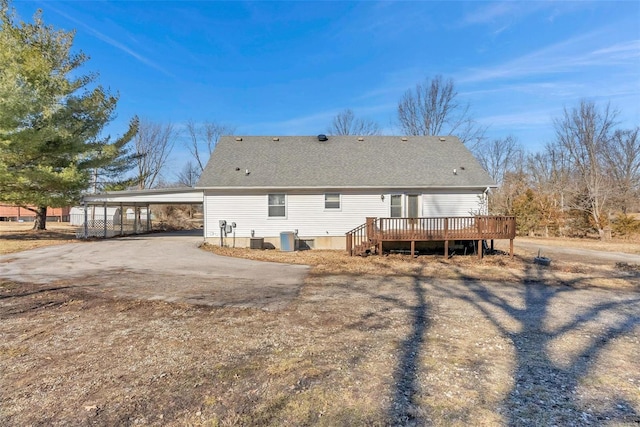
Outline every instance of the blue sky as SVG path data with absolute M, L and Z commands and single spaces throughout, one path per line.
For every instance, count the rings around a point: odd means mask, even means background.
M 403 93 L 428 77 L 440 74 L 454 79 L 461 101 L 470 103 L 473 117 L 488 128 L 489 139 L 514 135 L 529 151 L 537 151 L 553 138 L 552 119 L 584 98 L 619 109 L 622 128 L 640 125 L 640 1 L 606 2 L 351 2 L 325 1 L 321 2 L 105 1 L 21 1 L 13 3 L 22 19 L 30 19 L 35 9 L 43 9 L 45 22 L 64 29 L 77 29 L 75 47 L 91 56 L 85 70 L 99 72 L 99 83 L 120 94 L 117 118 L 109 128 L 111 134 L 121 134 L 134 114 L 154 121 L 171 122 L 180 130 L 186 121 L 215 121 L 236 126 L 238 135 L 313 135 L 325 132 L 335 115 L 346 108 L 352 108 L 357 116 L 377 121 L 388 135 L 400 133 L 395 123 L 397 104 Z M 178 141 L 169 166 L 177 172 L 188 159 L 188 153 Z

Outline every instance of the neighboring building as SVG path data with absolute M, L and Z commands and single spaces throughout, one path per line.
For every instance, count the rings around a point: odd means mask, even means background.
M 297 232 L 298 238 L 317 248 L 345 249 L 345 232 L 364 224 L 367 217 L 460 217 L 486 213 L 486 192 L 496 185 L 471 153 L 456 137 L 346 136 L 292 136 L 278 137 L 256 136 L 225 136 L 220 139 L 196 187 L 203 191 L 204 217 L 204 239 L 216 244 L 226 237 L 225 244 L 233 237 L 235 246 L 250 246 L 250 237 L 263 237 L 265 241 L 279 247 L 281 232 Z M 236 226 L 228 229 L 221 227 L 221 220 Z
M 20 221 L 31 222 L 35 220 L 36 214 L 32 211 L 23 207 L 8 205 L 0 205 L 0 221 Z M 47 207 L 47 221 L 69 222 L 70 218 L 70 207 L 58 208 Z

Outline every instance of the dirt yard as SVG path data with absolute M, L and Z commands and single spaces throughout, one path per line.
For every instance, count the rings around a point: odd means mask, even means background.
M 312 263 L 311 273 L 295 298 L 279 310 L 205 306 L 119 297 L 78 281 L 35 285 L 0 281 L 0 425 L 208 425 L 272 425 L 379 426 L 387 425 L 564 425 L 639 425 L 640 416 L 640 266 L 627 264 L 593 266 L 577 263 L 554 263 L 550 268 L 533 265 L 528 258 L 493 256 L 485 259 L 399 256 L 355 258 L 329 251 L 286 254 L 288 262 Z M 280 252 L 235 251 L 234 256 L 284 257 Z

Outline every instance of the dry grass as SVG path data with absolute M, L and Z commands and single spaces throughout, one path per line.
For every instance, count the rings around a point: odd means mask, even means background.
M 78 425 L 261 426 L 504 425 L 632 425 L 640 421 L 640 360 L 640 298 L 637 291 L 600 289 L 584 286 L 549 286 L 542 283 L 486 282 L 469 278 L 450 280 L 395 273 L 386 275 L 312 275 L 292 304 L 280 311 L 206 307 L 173 303 L 111 298 L 80 284 L 62 283 L 47 286 L 0 283 L 0 421 L 1 425 Z
M 386 276 L 407 275 L 448 279 L 468 279 L 513 282 L 544 282 L 548 284 L 559 284 L 576 283 L 576 286 L 597 286 L 615 288 L 634 288 L 640 285 L 631 279 L 640 278 L 640 273 L 634 266 L 622 265 L 591 265 L 575 262 L 553 262 L 552 267 L 543 267 L 532 264 L 530 257 L 524 257 L 517 254 L 512 258 L 505 255 L 489 255 L 480 260 L 475 256 L 455 256 L 448 259 L 440 255 L 412 257 L 405 255 L 397 255 L 361 257 L 350 257 L 344 251 L 322 250 L 287 252 L 272 250 L 254 250 L 242 248 L 229 248 L 204 244 L 202 248 L 220 255 L 272 262 L 311 265 L 311 274 L 318 276 L 327 275 L 365 275 Z
M 585 238 L 581 239 L 577 238 L 554 238 L 532 237 L 517 237 L 516 241 L 542 245 L 553 246 L 558 246 L 612 252 L 618 252 L 634 254 L 640 254 L 640 244 L 638 239 L 627 240 L 619 239 L 604 241 L 597 239 L 593 239 Z
M 46 231 L 38 231 L 32 230 L 33 223 L 16 223 L 0 222 L 0 255 L 13 253 L 37 248 L 47 246 L 77 242 L 75 235 L 76 228 L 66 223 L 48 223 Z
M 640 417 L 640 268 L 631 265 L 589 266 L 578 263 L 554 263 L 551 268 L 533 266 L 529 259 L 503 256 L 471 257 L 350 257 L 340 251 L 277 252 L 206 247 L 221 254 L 271 261 L 313 265 L 311 274 L 292 302 L 282 310 L 223 308 L 115 297 L 81 281 L 36 285 L 0 282 L 0 425 L 305 426 L 347 426 L 428 425 L 441 426 L 496 425 L 638 425 Z

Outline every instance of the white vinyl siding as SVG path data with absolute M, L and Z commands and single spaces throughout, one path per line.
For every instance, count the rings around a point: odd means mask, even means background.
M 272 218 L 268 217 L 269 205 L 268 194 L 248 191 L 234 193 L 210 190 L 205 193 L 205 237 L 219 237 L 218 220 L 237 223 L 236 237 L 250 237 L 253 229 L 257 237 L 278 237 L 280 232 L 298 230 L 300 237 L 343 236 L 348 231 L 366 222 L 366 217 L 390 217 L 393 196 L 400 195 L 400 202 L 407 194 L 418 194 L 413 192 L 406 192 L 391 194 L 375 190 L 365 191 L 350 190 L 340 192 L 340 209 L 326 209 L 324 192 L 287 191 L 285 201 L 286 217 Z M 440 216 L 469 216 L 472 209 L 478 210 L 479 192 L 469 192 L 455 194 L 441 193 L 420 193 L 421 209 L 420 215 L 425 217 Z M 403 216 L 401 203 L 399 216 Z M 275 191 L 269 194 L 285 194 Z
M 324 193 L 286 193 L 286 218 L 275 219 L 267 217 L 268 207 L 268 199 L 266 194 L 230 194 L 206 192 L 206 224 L 205 237 L 219 236 L 218 221 L 236 222 L 236 237 L 250 237 L 251 230 L 255 230 L 255 236 L 262 237 L 279 236 L 279 232 L 298 230 L 301 237 L 327 236 L 343 236 L 348 231 L 366 222 L 366 216 L 387 217 L 389 212 L 388 198 L 382 201 L 379 192 L 365 194 L 341 193 L 340 209 L 325 209 Z
M 448 193 L 432 194 L 423 194 L 422 199 L 422 215 L 425 217 L 452 217 L 471 216 L 477 213 L 480 208 L 480 197 L 481 193 L 475 192 L 453 194 Z

